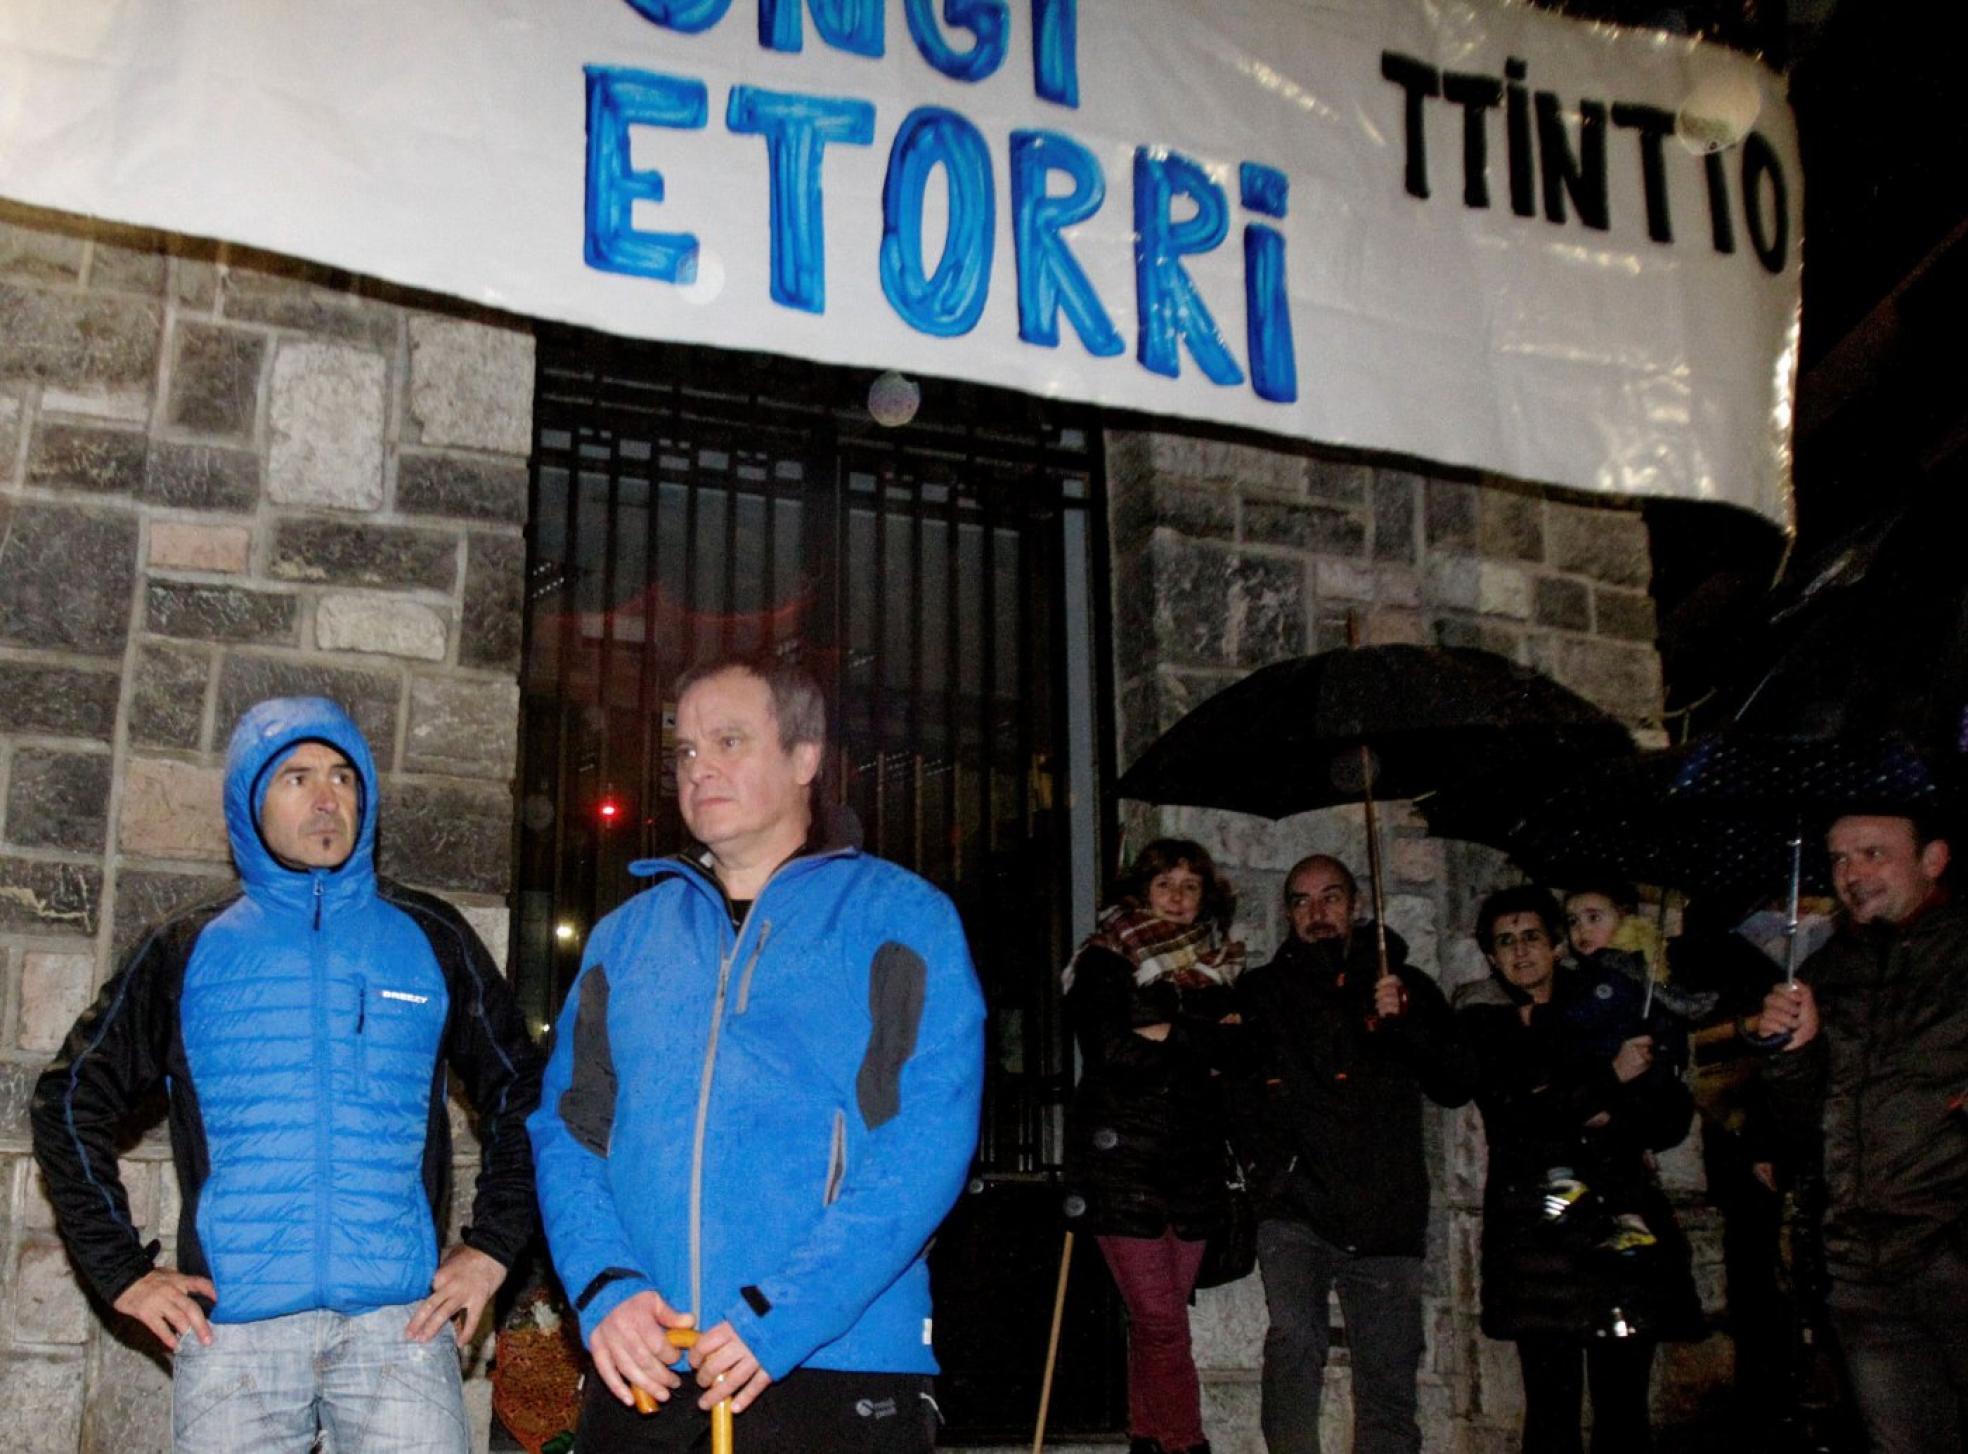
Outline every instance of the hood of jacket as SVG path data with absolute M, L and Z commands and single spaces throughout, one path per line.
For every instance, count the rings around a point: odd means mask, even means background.
M 230 740 L 224 792 L 224 816 L 235 864 L 248 895 L 263 904 L 305 912 L 318 900 L 340 904 L 375 893 L 376 806 L 379 798 L 377 774 L 369 746 L 353 718 L 335 702 L 316 696 L 261 701 L 243 714 Z M 360 787 L 355 845 L 347 860 L 334 869 L 290 868 L 273 855 L 260 830 L 260 811 L 272 772 L 299 745 L 313 740 L 337 749 L 357 771 Z

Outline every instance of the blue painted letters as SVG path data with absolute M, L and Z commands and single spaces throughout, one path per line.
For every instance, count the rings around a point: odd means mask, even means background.
M 1222 243 L 1228 232 L 1228 203 L 1199 163 L 1167 149 L 1137 148 L 1134 164 L 1135 253 L 1139 336 L 1136 355 L 1143 367 L 1172 379 L 1180 375 L 1179 348 L 1184 343 L 1211 382 L 1226 386 L 1243 383 L 1243 373 L 1225 347 L 1212 316 L 1180 258 L 1210 251 Z M 1179 194 L 1193 199 L 1196 215 L 1179 224 L 1172 220 L 1172 203 Z
M 956 51 L 945 39 L 934 15 L 934 0 L 905 0 L 905 13 L 910 33 L 924 59 L 941 74 L 967 82 L 978 82 L 997 72 L 1006 55 L 1008 23 L 1006 0 L 943 0 L 944 19 L 952 26 L 972 31 L 976 43 L 967 51 Z
M 976 325 L 987 300 L 995 235 L 995 194 L 988 146 L 977 127 L 952 110 L 922 106 L 906 116 L 893 143 L 883 194 L 884 229 L 880 250 L 880 276 L 884 292 L 900 317 L 920 332 L 943 338 L 967 333 Z M 940 164 L 947 178 L 948 211 L 942 256 L 933 275 L 925 276 L 922 252 L 923 204 L 929 175 Z
M 873 138 L 875 108 L 866 101 L 775 92 L 743 85 L 731 88 L 725 124 L 734 133 L 763 135 L 767 145 L 770 205 L 770 293 L 782 305 L 820 314 L 825 308 L 824 233 L 821 178 L 823 150 L 829 141 L 867 146 Z
M 1032 0 L 1034 91 L 1043 99 L 1071 108 L 1078 108 L 1077 39 L 1077 0 Z
M 1288 403 L 1297 399 L 1294 345 L 1286 284 L 1285 239 L 1278 229 L 1251 222 L 1244 229 L 1247 341 L 1253 391 L 1269 402 Z M 1279 220 L 1286 216 L 1289 182 L 1283 171 L 1247 161 L 1240 168 L 1240 197 L 1247 210 Z
M 1015 131 L 1011 138 L 1011 183 L 1014 250 L 1018 283 L 1019 337 L 1026 342 L 1053 348 L 1059 344 L 1058 312 L 1062 305 L 1086 349 L 1098 357 L 1122 353 L 1125 345 L 1060 232 L 1095 215 L 1105 199 L 1105 183 L 1095 154 L 1074 139 L 1051 131 Z M 1073 190 L 1062 196 L 1048 195 L 1048 178 L 1057 171 L 1072 180 Z
M 732 0 L 626 0 L 630 7 L 651 22 L 682 33 L 698 33 L 709 29 L 722 20 Z
M 883 56 L 885 0 L 810 0 L 816 29 L 825 43 L 834 48 L 869 57 Z M 802 51 L 802 7 L 806 0 L 760 0 L 758 23 L 760 45 L 771 50 L 796 53 Z
M 638 232 L 631 221 L 634 201 L 660 202 L 664 197 L 663 175 L 656 170 L 634 171 L 629 162 L 629 127 L 636 124 L 698 130 L 706 125 L 708 110 L 706 86 L 700 81 L 625 68 L 587 66 L 587 148 L 584 257 L 590 267 L 683 284 L 696 280 L 697 240 L 693 233 Z

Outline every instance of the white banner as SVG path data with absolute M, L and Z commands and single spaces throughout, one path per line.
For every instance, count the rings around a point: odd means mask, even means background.
M 1745 57 L 1690 40 L 1582 24 L 1490 0 L 402 0 L 7 0 L 0 8 L 0 194 L 34 204 L 250 244 L 512 311 L 611 331 L 967 379 L 1154 414 L 1193 417 L 1599 491 L 1729 501 L 1789 528 L 1789 436 L 1798 312 L 1801 179 L 1794 125 L 1776 77 Z

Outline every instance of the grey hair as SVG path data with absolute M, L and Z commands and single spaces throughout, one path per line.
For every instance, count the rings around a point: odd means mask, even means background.
M 686 670 L 676 681 L 674 693 L 678 703 L 689 689 L 705 680 L 731 672 L 743 673 L 762 681 L 768 689 L 769 701 L 782 750 L 789 751 L 798 746 L 810 744 L 824 751 L 826 743 L 826 708 L 821 689 L 812 674 L 800 663 L 774 657 L 733 655 L 711 658 Z

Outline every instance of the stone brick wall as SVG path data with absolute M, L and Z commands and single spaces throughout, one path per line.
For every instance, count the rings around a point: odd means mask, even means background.
M 1348 615 L 1357 616 L 1365 641 L 1482 646 L 1540 668 L 1650 736 L 1658 735 L 1662 690 L 1650 595 L 1650 541 L 1640 512 L 1617 503 L 1569 503 L 1500 481 L 1437 478 L 1328 456 L 1164 433 L 1109 433 L 1107 444 L 1111 505 L 1115 660 L 1122 765 L 1192 706 L 1267 661 L 1345 645 Z M 1477 1233 L 1485 1156 L 1477 1113 L 1430 1111 L 1427 1142 L 1434 1179 L 1420 1408 L 1429 1451 L 1514 1451 L 1521 1405 L 1514 1349 L 1482 1338 L 1476 1324 Z M 1135 847 L 1160 832 L 1196 837 L 1216 855 L 1241 891 L 1239 931 L 1260 963 L 1281 940 L 1283 874 L 1303 854 L 1328 851 L 1365 872 L 1364 823 L 1359 809 L 1336 809 L 1271 823 L 1248 816 L 1123 804 L 1127 842 Z M 1397 803 L 1384 816 L 1389 921 L 1408 941 L 1413 962 L 1451 987 L 1486 972 L 1470 935 L 1479 898 L 1516 878 L 1496 852 L 1426 837 L 1418 817 Z M 1194 1319 L 1210 1432 L 1220 1454 L 1258 1454 L 1257 1374 L 1266 1319 L 1257 1278 L 1200 1295 Z M 1664 1356 L 1657 1403 L 1663 1420 L 1681 1418 L 1714 1390 L 1728 1359 L 1721 1338 Z M 1716 1306 L 1719 1251 L 1711 1216 L 1691 1202 L 1699 1184 L 1698 1151 L 1686 1148 L 1665 1169 L 1671 1187 L 1682 1194 L 1710 1307 Z M 1346 1448 L 1351 1413 L 1340 1351 L 1328 1379 L 1326 1448 Z
M 510 848 L 534 341 L 523 326 L 267 256 L 0 206 L 0 1407 L 34 1450 L 161 1450 L 169 1447 L 164 1373 L 135 1340 L 111 1335 L 74 1282 L 29 1157 L 26 1109 L 34 1077 L 144 925 L 231 882 L 218 799 L 225 743 L 238 712 L 262 697 L 308 691 L 340 699 L 363 725 L 383 773 L 383 871 L 451 896 L 504 961 Z M 130 1144 L 123 1167 L 139 1221 L 170 1244 L 178 1199 L 160 1130 Z

